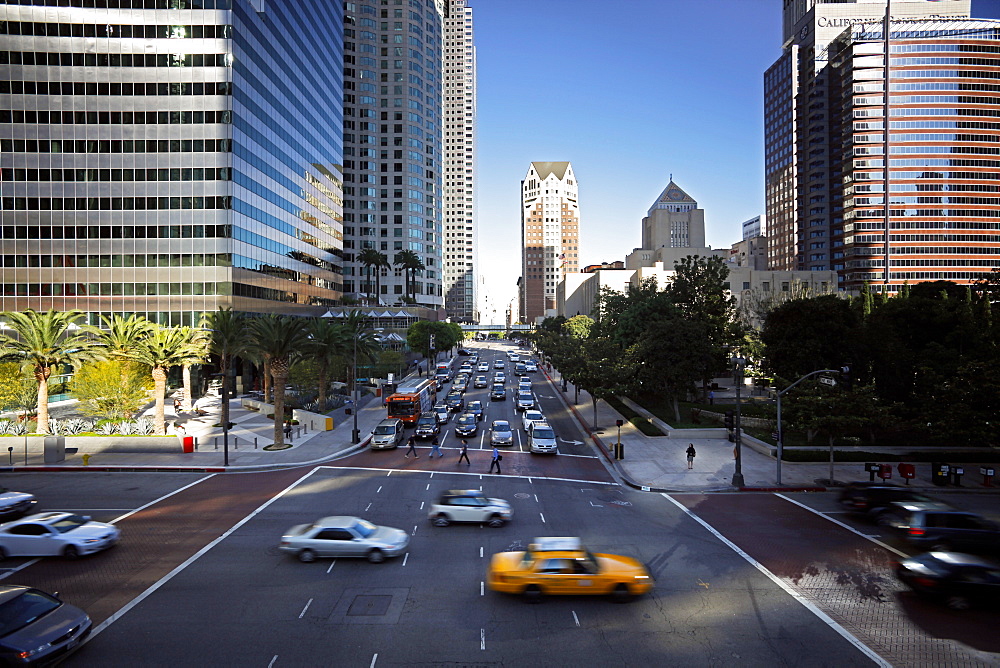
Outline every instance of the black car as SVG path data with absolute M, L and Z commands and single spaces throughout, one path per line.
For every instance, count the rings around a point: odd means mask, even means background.
M 92 623 L 88 615 L 78 608 L 63 602 L 57 598 L 40 590 L 23 586 L 3 585 L 0 589 L 0 665 L 31 665 L 48 664 L 76 648 L 91 631 Z
M 953 609 L 965 609 L 976 603 L 995 605 L 1000 601 L 1000 563 L 972 555 L 952 552 L 930 552 L 903 560 L 896 565 L 896 576 L 916 593 L 940 600 Z
M 478 430 L 478 419 L 474 414 L 468 413 L 463 413 L 457 418 L 455 426 L 455 434 L 461 437 L 465 437 L 474 436 Z
M 453 392 L 448 394 L 445 400 L 445 403 L 452 412 L 461 412 L 464 408 L 464 400 L 461 393 Z
M 470 350 L 463 348 L 458 349 L 458 354 L 462 356 L 470 356 L 473 354 Z
M 5 521 L 21 517 L 32 512 L 37 503 L 37 501 L 33 495 L 25 492 L 17 492 L 5 489 L 0 489 L 0 521 Z
M 440 429 L 438 425 L 438 418 L 436 413 L 432 412 L 428 412 L 423 414 L 418 418 L 415 429 L 415 438 L 429 439 L 439 434 Z
M 883 525 L 892 530 L 903 540 L 913 545 L 935 551 L 994 552 L 1000 551 L 1000 527 L 983 517 L 974 513 L 958 510 L 944 504 L 932 502 L 902 501 L 892 503 L 886 511 Z
M 506 391 L 504 385 L 494 385 L 491 391 L 490 396 L 491 400 L 498 401 L 506 401 Z
M 841 491 L 839 502 L 845 510 L 862 515 L 873 521 L 880 522 L 885 521 L 884 513 L 893 502 L 906 501 L 935 502 L 932 498 L 908 488 L 882 482 L 851 482 Z

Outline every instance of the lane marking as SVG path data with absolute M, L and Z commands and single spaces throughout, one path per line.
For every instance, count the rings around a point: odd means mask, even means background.
M 274 655 L 272 659 L 268 664 L 268 668 L 272 668 L 277 660 L 278 656 L 279 655 Z
M 391 468 L 388 472 L 387 470 L 387 477 L 391 475 L 392 471 Z
M 543 523 L 547 522 L 546 521 L 543 513 L 540 513 L 540 516 Z
M 481 628 L 481 650 L 485 650 L 486 649 L 485 642 L 485 630 Z
M 425 502 L 422 501 L 420 506 L 420 510 L 423 510 Z
M 372 504 L 371 502 L 366 506 L 365 511 L 366 513 L 370 508 Z
M 313 603 L 313 598 L 310 598 L 300 613 L 298 617 L 300 619 L 302 619 L 311 605 L 312 601 Z
M 370 668 L 374 668 L 375 665 L 378 657 L 378 653 L 375 653 L 372 658 L 372 660 L 370 664 Z
M 575 611 L 571 611 L 574 619 L 576 627 L 580 627 L 580 622 L 577 615 Z
M 411 536 L 416 534 L 417 529 L 417 525 L 414 525 L 413 532 L 412 530 Z
M 481 581 L 480 586 L 480 595 L 483 596 L 484 596 L 484 583 L 485 582 Z
M 608 486 L 621 486 L 616 482 L 609 482 L 579 479 L 566 478 L 546 476 L 536 476 L 526 478 L 532 484 L 534 479 L 553 481 L 559 481 L 590 484 L 598 484 Z M 380 471 L 385 470 L 380 468 L 366 467 L 334 467 L 325 465 L 316 467 L 322 469 L 338 471 L 356 470 L 363 471 Z M 439 472 L 445 475 L 468 476 L 478 476 L 481 481 L 484 474 L 478 474 L 467 472 L 446 472 Z M 497 475 L 513 479 L 524 479 L 524 477 L 510 474 L 493 474 L 490 476 Z M 430 473 L 430 470 L 407 470 L 406 473 Z
M 382 488 L 381 484 L 375 493 L 380 493 L 380 492 Z
M 430 471 L 430 478 L 433 478 L 434 474 L 433 470 L 431 473 Z
M 159 502 L 188 489 L 217 475 L 213 473 L 203 479 L 195 481 L 176 490 L 160 497 L 110 521 L 109 523 L 113 524 L 125 519 Z
M 425 491 L 429 490 L 430 485 L 428 484 L 430 483 L 428 483 L 425 488 Z
M 779 493 L 775 493 L 775 496 L 796 505 L 825 519 L 849 531 L 870 541 L 902 558 L 909 558 L 909 555 L 883 542 L 861 532 L 838 520 L 828 517 L 823 513 L 815 510 L 795 500 L 785 496 Z
M 797 601 L 876 664 L 884 668 L 892 668 L 892 665 L 864 644 L 814 604 L 789 585 L 772 573 L 734 543 L 726 538 L 717 530 L 678 501 L 666 493 L 660 493 L 663 497 L 672 503 L 688 516 L 698 523 L 724 544 L 776 584 Z
M 405 566 L 407 562 L 409 553 L 408 552 L 404 554 L 404 559 L 402 563 L 402 566 L 406 567 Z
M 326 572 L 328 574 L 331 572 L 336 562 L 336 558 L 331 561 L 331 563 Z
M 128 508 L 81 508 L 77 509 L 63 508 L 61 509 L 53 509 L 53 512 L 71 512 L 75 513 L 84 512 L 124 512 L 132 510 Z
M 538 500 L 537 494 L 535 494 L 533 495 L 536 502 L 537 504 Z
M 479 552 L 480 559 L 481 558 L 483 558 L 484 554 L 484 549 L 481 545 Z
M 222 541 L 282 497 L 315 473 L 320 467 L 316 467 L 311 470 L 260 506 L 219 536 L 161 578 L 132 600 L 92 630 L 88 637 L 80 643 L 82 645 L 90 641 L 101 633 L 105 629 L 132 609 Z

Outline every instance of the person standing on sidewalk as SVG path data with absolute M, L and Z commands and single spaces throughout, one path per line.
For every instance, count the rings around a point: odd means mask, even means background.
M 467 441 L 463 438 L 461 442 L 460 456 L 458 462 L 459 464 L 463 458 L 467 461 L 467 465 L 471 466 L 471 463 L 468 457 L 467 452 Z
M 501 475 L 501 471 L 500 462 L 502 458 L 498 450 L 494 445 L 492 453 L 491 465 L 488 473 L 493 473 L 494 466 L 496 468 L 496 473 Z
M 433 457 L 435 453 L 440 457 L 443 457 L 443 454 L 440 449 L 440 445 L 438 437 L 434 436 L 432 440 L 432 450 L 429 456 Z
M 696 455 L 696 451 L 693 443 L 690 443 L 686 451 L 687 461 L 687 468 L 692 470 L 694 460 Z
M 415 437 L 411 435 L 408 440 L 408 449 L 404 457 L 409 457 L 412 451 L 414 458 L 420 458 L 415 449 Z

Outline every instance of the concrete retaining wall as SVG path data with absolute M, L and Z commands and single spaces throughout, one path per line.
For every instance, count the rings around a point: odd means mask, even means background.
M 78 453 L 112 452 L 117 453 L 166 453 L 183 452 L 180 437 L 172 436 L 65 436 L 65 448 L 75 448 Z M 23 456 L 26 439 L 29 454 L 43 452 L 45 436 L 39 436 L 6 436 L 0 438 L 0 457 L 6 448 L 12 447 L 15 460 L 20 452 Z
M 301 409 L 292 409 L 292 417 L 301 424 L 308 426 L 310 430 L 331 431 L 334 427 L 334 422 L 333 418 L 323 414 L 319 414 Z M 248 410 L 253 410 L 259 412 L 264 415 L 273 414 L 274 410 L 273 404 L 268 404 L 256 399 L 246 398 L 241 398 L 241 405 Z

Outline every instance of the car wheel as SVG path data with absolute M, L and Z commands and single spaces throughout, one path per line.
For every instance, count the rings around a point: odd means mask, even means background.
M 541 589 L 538 585 L 532 584 L 525 587 L 523 594 L 526 601 L 530 603 L 540 603 L 542 599 L 543 593 Z
M 891 525 L 891 517 L 887 512 L 883 512 L 876 515 L 875 520 L 876 525 L 882 528 L 889 528 Z
M 367 558 L 370 563 L 382 563 L 385 559 L 385 555 L 381 550 L 377 549 L 372 549 L 368 554 Z
M 487 523 L 489 527 L 494 528 L 501 528 L 504 524 L 504 519 L 497 515 L 492 515 L 494 516 L 490 517 Z
M 957 610 L 967 610 L 970 606 L 970 602 L 966 597 L 958 595 L 953 595 L 946 598 L 946 604 L 950 609 Z
M 297 555 L 299 560 L 304 563 L 310 563 L 316 561 L 316 556 L 315 552 L 309 549 L 302 549 Z
M 433 522 L 434 526 L 441 527 L 447 527 L 450 523 L 450 519 L 443 513 L 436 516 Z
M 77 548 L 73 545 L 69 545 L 64 548 L 63 552 L 63 556 L 67 559 L 73 560 L 79 558 L 79 552 Z
M 621 582 L 620 584 L 616 585 L 612 592 L 612 597 L 615 602 L 620 603 L 628 602 L 633 597 L 627 585 Z
M 931 546 L 931 551 L 949 552 L 951 549 L 950 545 L 946 542 L 940 541 Z

